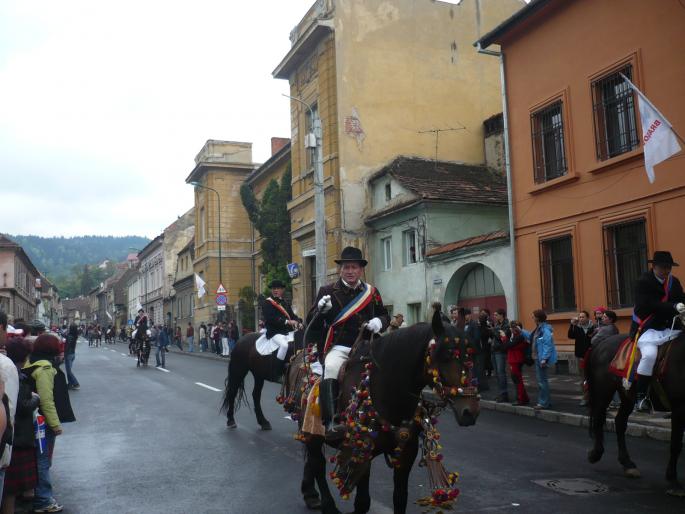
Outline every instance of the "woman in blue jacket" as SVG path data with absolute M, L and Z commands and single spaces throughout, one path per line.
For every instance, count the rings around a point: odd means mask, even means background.
M 535 407 L 536 410 L 551 408 L 548 378 L 548 371 L 549 367 L 557 362 L 557 353 L 553 337 L 553 331 L 550 325 L 546 322 L 547 316 L 543 310 L 539 309 L 533 312 L 533 316 L 536 326 L 531 335 L 531 342 L 533 354 L 537 356 L 535 363 L 536 375 L 539 391 L 538 401 Z

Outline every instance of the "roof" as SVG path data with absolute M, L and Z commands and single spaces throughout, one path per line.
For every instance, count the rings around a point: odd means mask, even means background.
M 426 252 L 426 256 L 429 257 L 438 255 L 479 245 L 488 242 L 504 240 L 508 240 L 509 236 L 508 232 L 504 230 L 497 231 L 468 238 L 453 242 L 431 249 Z
M 333 32 L 333 25 L 330 20 L 320 19 L 316 19 L 311 24 L 292 46 L 286 55 L 273 71 L 272 76 L 277 79 L 289 79 L 291 74 L 304 59 L 313 54 L 317 44 L 327 35 Z
M 177 252 L 177 255 L 179 255 L 185 252 L 194 247 L 195 240 L 193 236 L 188 242 L 181 250 Z
M 369 178 L 373 181 L 386 174 L 390 174 L 404 187 L 414 193 L 422 199 L 426 200 L 503 205 L 507 205 L 507 189 L 505 177 L 486 166 L 444 161 L 437 161 L 414 157 L 400 156 Z
M 17 252 L 22 256 L 26 264 L 36 277 L 40 277 L 40 273 L 33 263 L 28 255 L 24 250 L 22 246 L 9 238 L 3 234 L 0 234 L 0 247 L 5 248 L 11 249 L 12 251 Z
M 501 36 L 525 20 L 529 19 L 532 15 L 539 11 L 554 0 L 531 0 L 528 4 L 516 12 L 474 43 L 474 46 L 480 46 L 482 48 L 486 48 L 492 44 L 497 42 Z

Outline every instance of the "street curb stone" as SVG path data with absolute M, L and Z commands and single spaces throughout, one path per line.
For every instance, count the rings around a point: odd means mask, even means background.
M 550 410 L 543 410 L 537 411 L 530 407 L 522 406 L 514 406 L 509 404 L 499 403 L 494 401 L 481 399 L 480 404 L 482 408 L 499 412 L 510 413 L 515 415 L 533 417 L 549 422 L 559 423 L 572 426 L 581 427 L 589 427 L 589 417 L 585 415 L 574 414 Z M 626 433 L 630 436 L 648 438 L 661 441 L 670 441 L 671 432 L 670 428 L 665 428 L 629 422 Z M 612 419 L 607 419 L 605 425 L 605 432 L 615 432 L 615 421 Z

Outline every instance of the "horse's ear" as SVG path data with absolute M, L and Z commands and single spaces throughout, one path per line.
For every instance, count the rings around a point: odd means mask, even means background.
M 434 311 L 431 322 L 433 334 L 437 337 L 443 335 L 445 330 L 444 331 L 443 321 L 442 323 L 441 305 L 439 302 L 435 302 L 431 305 Z

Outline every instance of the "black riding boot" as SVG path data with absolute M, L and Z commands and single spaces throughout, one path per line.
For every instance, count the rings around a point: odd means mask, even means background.
M 338 380 L 334 379 L 323 379 L 320 384 L 319 389 L 319 399 L 322 424 L 328 429 L 331 425 L 335 414 L 338 392 Z
M 637 379 L 636 388 L 637 392 L 636 401 L 636 410 L 639 412 L 651 412 L 651 404 L 648 393 L 649 387 L 651 380 L 652 376 L 637 375 Z
M 271 377 L 272 381 L 281 383 L 283 379 L 283 374 L 285 367 L 285 361 L 277 358 L 273 358 L 272 361 Z

